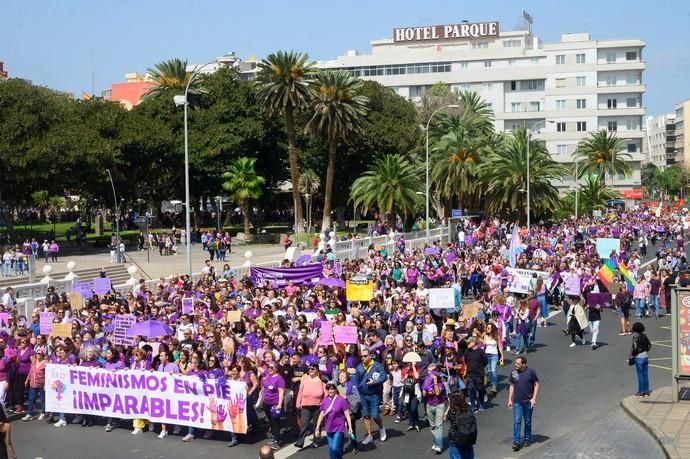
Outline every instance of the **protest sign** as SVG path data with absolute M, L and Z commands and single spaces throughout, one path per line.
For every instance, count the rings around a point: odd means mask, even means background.
M 614 251 L 619 254 L 620 248 L 620 239 L 614 238 L 596 238 L 596 247 L 597 253 L 601 259 L 606 259 L 610 258 L 612 252 Z
M 346 288 L 346 299 L 349 301 L 370 301 L 373 297 L 374 288 L 373 282 L 365 278 L 354 278 L 347 281 Z
M 479 310 L 479 304 L 477 303 L 469 303 L 471 304 L 467 304 L 463 305 L 462 310 L 462 314 L 466 320 L 474 319 L 477 315 Z
M 52 330 L 54 313 L 50 312 L 40 312 L 39 319 L 39 328 L 40 334 L 45 335 L 50 335 Z
M 72 327 L 71 323 L 61 324 L 52 324 L 51 336 L 66 337 L 71 337 Z
M 317 315 L 315 312 L 303 312 L 302 314 L 304 315 L 307 321 L 307 324 L 311 325 L 314 321 L 316 319 Z
M 3 313 L 0 313 L 0 325 L 3 326 L 8 326 L 9 324 L 8 318 L 9 314 L 5 312 L 1 312 Z
M 72 287 L 72 291 L 81 293 L 83 299 L 88 299 L 92 298 L 93 292 L 91 286 L 89 282 L 74 282 Z
M 202 380 L 195 376 L 173 375 L 163 372 L 152 372 L 136 370 L 121 370 L 114 372 L 105 369 L 76 367 L 48 364 L 45 369 L 46 411 L 53 412 L 94 415 L 124 419 L 146 419 L 155 423 L 181 424 L 196 428 L 239 433 L 246 433 L 247 426 L 246 411 L 246 383 L 223 378 Z
M 304 265 L 299 267 L 285 268 L 276 268 L 250 267 L 250 278 L 255 285 L 267 281 L 271 284 L 278 286 L 286 285 L 291 280 L 294 284 L 313 283 L 321 278 L 323 274 L 323 268 L 321 264 Z
M 111 289 L 111 281 L 108 277 L 104 278 L 99 277 L 93 279 L 94 290 L 95 294 L 101 296 L 107 294 Z
M 236 323 L 241 321 L 242 313 L 241 311 L 227 311 L 226 316 L 226 321 L 230 322 L 234 322 Z
M 452 288 L 430 288 L 429 291 L 429 307 L 432 309 L 444 309 L 451 308 L 451 309 L 455 307 L 455 290 Z
M 335 334 L 335 342 L 339 344 L 358 344 L 358 335 L 356 326 L 336 326 L 333 327 Z
M 82 309 L 83 307 L 83 300 L 82 296 L 80 292 L 70 292 L 69 297 L 70 306 L 73 312 L 74 311 L 78 311 Z
M 127 331 L 136 323 L 136 319 L 134 315 L 116 315 L 114 319 L 114 327 L 111 340 L 112 344 L 117 345 L 134 346 L 134 336 L 128 336 Z
M 194 311 L 194 299 L 192 298 L 182 298 L 181 303 L 181 309 L 183 314 L 192 314 Z
M 566 295 L 573 296 L 579 296 L 581 292 L 580 285 L 580 278 L 577 274 L 564 273 L 562 276 L 564 280 L 564 290 Z
M 551 279 L 549 273 L 545 272 L 507 267 L 506 270 L 509 273 L 507 287 L 508 291 L 515 293 L 527 294 L 534 287 L 533 283 L 541 276 L 547 288 L 551 288 Z
M 601 307 L 605 307 L 607 303 L 610 303 L 611 299 L 611 294 L 607 293 L 587 293 L 586 304 L 590 306 L 600 305 Z
M 320 321 L 319 342 L 320 345 L 329 345 L 333 343 L 333 329 L 331 321 Z

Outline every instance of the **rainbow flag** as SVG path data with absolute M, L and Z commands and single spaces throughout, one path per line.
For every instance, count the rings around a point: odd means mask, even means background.
M 635 281 L 627 269 L 625 262 L 621 261 L 621 262 L 618 266 L 618 270 L 619 268 L 620 272 L 623 277 L 628 288 L 631 293 L 634 291 L 636 285 Z
M 613 258 L 609 258 L 596 273 L 597 276 L 607 289 L 611 289 L 609 287 L 613 281 L 614 273 L 618 266 Z

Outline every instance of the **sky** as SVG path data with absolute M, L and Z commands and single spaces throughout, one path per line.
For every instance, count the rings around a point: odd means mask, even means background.
M 274 51 L 285 49 L 305 51 L 315 60 L 331 60 L 351 49 L 369 53 L 371 40 L 391 37 L 393 27 L 459 23 L 465 19 L 470 22 L 499 21 L 502 30 L 511 30 L 519 24 L 523 8 L 534 17 L 534 33 L 545 42 L 558 41 L 561 33 L 589 31 L 594 39 L 640 38 L 647 44 L 642 56 L 648 65 L 643 77 L 648 88 L 643 101 L 649 115 L 673 112 L 675 103 L 690 97 L 690 0 L 567 1 L 563 0 L 484 0 L 471 2 L 462 0 L 353 0 L 347 1 L 277 0 L 273 1 L 197 0 L 0 0 L 0 59 L 11 76 L 28 79 L 38 84 L 80 95 L 82 91 L 91 92 L 93 71 L 96 94 L 123 80 L 126 73 L 145 71 L 159 62 L 176 56 L 192 63 L 204 63 L 233 50 L 244 60 L 252 53 L 259 59 Z

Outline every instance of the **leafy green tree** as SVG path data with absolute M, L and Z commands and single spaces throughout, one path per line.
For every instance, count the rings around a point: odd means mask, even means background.
M 521 216 L 525 216 L 527 180 L 527 144 L 529 140 L 529 153 L 530 175 L 529 180 L 531 209 L 534 213 L 539 212 L 547 213 L 558 208 L 559 204 L 559 196 L 558 189 L 552 184 L 568 172 L 567 168 L 553 160 L 546 149 L 544 142 L 535 140 L 528 135 L 526 129 L 516 129 L 506 138 L 504 147 L 499 150 L 491 151 L 486 157 L 479 177 L 480 185 L 484 191 L 485 203 L 487 211 L 494 213 L 517 210 Z
M 419 200 L 419 195 L 415 194 L 421 189 L 421 181 L 412 164 L 403 155 L 386 155 L 381 158 L 375 159 L 370 170 L 354 181 L 351 188 L 350 198 L 356 206 L 364 206 L 364 211 L 376 207 L 381 215 L 387 215 L 389 225 L 394 226 L 396 213 L 400 212 L 404 216 L 411 214 Z
M 580 184 L 578 200 L 582 211 L 590 216 L 593 210 L 602 210 L 607 207 L 607 203 L 612 200 L 621 198 L 619 193 L 603 185 L 599 179 L 593 175 L 584 176 L 584 180 Z
M 658 174 L 657 179 L 657 185 L 663 192 L 666 199 L 670 199 L 672 194 L 678 196 L 687 185 L 687 171 L 681 167 L 677 166 L 671 166 Z
M 339 142 L 348 143 L 352 141 L 354 137 L 362 131 L 362 122 L 367 112 L 368 99 L 360 93 L 363 83 L 346 71 L 326 71 L 318 73 L 314 81 L 314 92 L 316 96 L 313 103 L 313 115 L 305 127 L 305 132 L 309 132 L 312 136 L 324 139 L 328 146 L 328 153 L 322 225 L 322 231 L 331 227 L 331 220 L 332 198 L 337 149 Z
M 303 219 L 302 208 L 298 185 L 299 179 L 298 156 L 296 146 L 295 112 L 307 108 L 313 97 L 313 93 L 310 82 L 317 70 L 314 62 L 310 62 L 307 53 L 278 51 L 269 55 L 258 64 L 258 72 L 256 78 L 256 83 L 258 87 L 257 95 L 261 104 L 266 112 L 270 114 L 284 114 L 288 140 L 288 155 L 292 185 L 293 200 L 295 208 L 295 214 L 297 221 L 301 223 Z
M 244 231 L 247 236 L 250 234 L 250 202 L 259 198 L 263 191 L 265 180 L 262 176 L 257 175 L 255 168 L 256 158 L 240 157 L 232 162 L 229 166 L 228 171 L 223 174 L 223 178 L 228 180 L 222 184 L 223 189 L 230 193 L 230 199 L 241 206 L 244 220 Z
M 460 97 L 458 92 L 451 90 L 448 84 L 441 82 L 439 82 L 431 86 L 430 90 L 423 95 L 418 106 L 419 124 L 426 125 L 429 118 L 437 109 L 447 105 L 460 105 Z
M 656 192 L 658 188 L 658 179 L 661 171 L 654 163 L 648 162 L 641 166 L 641 181 L 643 189 L 647 196 L 653 197 Z
M 148 72 L 152 79 L 154 84 L 145 94 L 143 98 L 166 96 L 183 94 L 191 76 L 192 72 L 187 72 L 187 61 L 178 58 L 174 58 L 156 64 L 154 68 L 149 68 Z M 188 94 L 201 94 L 205 92 L 198 78 L 190 83 Z
M 626 152 L 622 151 L 624 147 L 622 140 L 618 138 L 615 132 L 608 132 L 603 129 L 592 133 L 586 138 L 582 140 L 573 155 L 574 159 L 579 160 L 579 176 L 596 175 L 604 186 L 606 173 L 614 175 L 622 173 L 628 175 L 632 173 L 632 169 L 629 163 L 631 156 Z

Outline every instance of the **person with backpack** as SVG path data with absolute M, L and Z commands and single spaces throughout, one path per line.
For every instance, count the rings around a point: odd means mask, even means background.
M 462 391 L 452 391 L 448 398 L 449 404 L 444 415 L 444 421 L 449 422 L 450 426 L 449 433 L 449 451 L 450 459 L 474 459 L 474 452 L 473 447 L 477 439 L 477 426 L 476 419 L 469 407 Z
M 517 451 L 524 447 L 529 447 L 531 443 L 532 417 L 533 410 L 536 405 L 539 388 L 539 379 L 535 371 L 531 368 L 527 368 L 527 359 L 523 356 L 518 356 L 515 360 L 515 368 L 511 373 L 509 380 L 510 384 L 509 389 L 507 407 L 513 411 L 513 439 L 512 450 Z M 524 418 L 524 443 L 521 442 L 521 429 Z
M 632 345 L 629 364 L 634 364 L 636 368 L 638 386 L 638 390 L 634 396 L 642 397 L 649 396 L 651 392 L 649 385 L 648 365 L 649 365 L 648 353 L 652 346 L 650 341 L 644 332 L 646 327 L 640 322 L 635 322 L 632 327 L 633 334 L 632 337 Z

